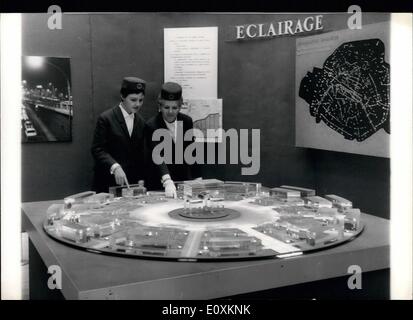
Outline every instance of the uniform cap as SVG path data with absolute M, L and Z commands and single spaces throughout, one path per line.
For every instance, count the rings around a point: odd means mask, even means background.
M 135 77 L 125 77 L 122 82 L 121 90 L 121 94 L 125 96 L 135 93 L 145 93 L 146 82 L 143 80 L 139 78 Z
M 161 92 L 161 98 L 165 100 L 171 101 L 180 100 L 182 97 L 182 88 L 179 84 L 172 82 L 167 82 L 162 85 Z

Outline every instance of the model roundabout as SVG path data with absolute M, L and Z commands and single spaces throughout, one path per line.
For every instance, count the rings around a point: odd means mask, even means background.
M 61 242 L 90 252 L 149 259 L 169 259 L 181 261 L 206 261 L 267 258 L 283 258 L 324 249 L 350 241 L 362 232 L 364 225 L 360 220 L 360 210 L 352 207 L 352 202 L 336 195 L 317 196 L 315 190 L 291 186 L 284 186 L 273 188 L 262 187 L 260 183 L 240 182 L 225 182 L 214 179 L 186 181 L 178 184 L 178 199 L 166 198 L 162 192 L 147 192 L 143 184 L 110 188 L 109 193 L 84 192 L 66 197 L 62 202 L 50 206 L 43 226 L 48 235 Z

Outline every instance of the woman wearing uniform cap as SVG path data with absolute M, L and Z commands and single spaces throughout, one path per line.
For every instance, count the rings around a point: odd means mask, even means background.
M 103 112 L 98 118 L 94 135 L 91 151 L 95 161 L 93 188 L 96 192 L 108 192 L 108 187 L 116 185 L 127 185 L 136 183 L 140 180 L 144 180 L 145 174 L 144 166 L 145 142 L 144 137 L 145 123 L 142 117 L 138 113 L 143 103 L 146 83 L 144 80 L 134 77 L 127 77 L 123 79 L 120 92 L 120 103 L 112 108 Z
M 175 141 L 177 134 L 178 121 L 182 125 L 184 137 L 187 130 L 193 129 L 193 122 L 191 117 L 180 112 L 183 101 L 182 96 L 182 89 L 179 84 L 172 82 L 163 83 L 158 99 L 159 106 L 157 115 L 152 118 L 146 123 L 149 130 L 148 137 L 150 140 L 155 130 L 160 129 L 167 129 L 173 138 L 172 141 L 173 145 L 171 150 L 175 150 Z M 199 170 L 199 166 L 196 164 L 188 165 L 183 159 L 183 163 L 175 163 L 174 154 L 171 154 L 172 163 L 163 163 L 157 167 L 157 178 L 152 182 L 152 186 L 160 187 L 160 182 L 165 189 L 166 196 L 171 197 L 176 197 L 176 189 L 174 181 L 180 181 L 189 180 L 200 177 Z M 183 151 L 193 141 L 182 141 Z M 156 142 L 151 141 L 152 149 L 156 146 Z

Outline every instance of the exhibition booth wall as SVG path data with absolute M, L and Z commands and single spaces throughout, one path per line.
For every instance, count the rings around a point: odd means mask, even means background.
M 22 55 L 58 57 L 70 57 L 73 103 L 72 142 L 22 144 L 22 202 L 58 199 L 77 192 L 90 190 L 93 172 L 93 162 L 90 149 L 97 117 L 103 111 L 119 103 L 119 87 L 123 76 L 137 76 L 147 81 L 147 91 L 141 114 L 147 120 L 157 113 L 157 96 L 164 79 L 164 28 L 197 27 L 218 27 L 218 98 L 223 99 L 223 129 L 261 129 L 260 172 L 254 176 L 241 176 L 241 165 L 206 165 L 202 167 L 204 177 L 226 180 L 261 182 L 265 186 L 293 185 L 316 189 L 319 195 L 338 194 L 353 201 L 354 206 L 369 214 L 389 219 L 390 195 L 390 159 L 347 153 L 295 147 L 295 96 L 296 36 L 284 36 L 271 39 L 237 41 L 233 32 L 234 26 L 299 18 L 307 15 L 240 14 L 122 13 L 118 14 L 63 14 L 62 29 L 49 30 L 47 22 L 48 16 L 44 14 L 23 14 Z M 348 14 L 323 14 L 324 32 L 346 29 Z M 363 14 L 363 24 L 389 21 L 389 14 Z

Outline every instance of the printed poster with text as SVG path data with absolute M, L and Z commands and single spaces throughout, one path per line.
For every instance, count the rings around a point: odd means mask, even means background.
M 222 129 L 222 99 L 217 99 L 217 67 L 218 27 L 203 27 L 199 28 L 164 28 L 164 82 L 175 82 L 181 85 L 183 89 L 184 104 L 181 111 L 186 114 L 192 117 L 194 123 L 194 127 L 200 130 L 204 136 L 197 136 L 197 141 L 202 142 L 221 142 L 221 136 L 215 132 L 218 129 Z

